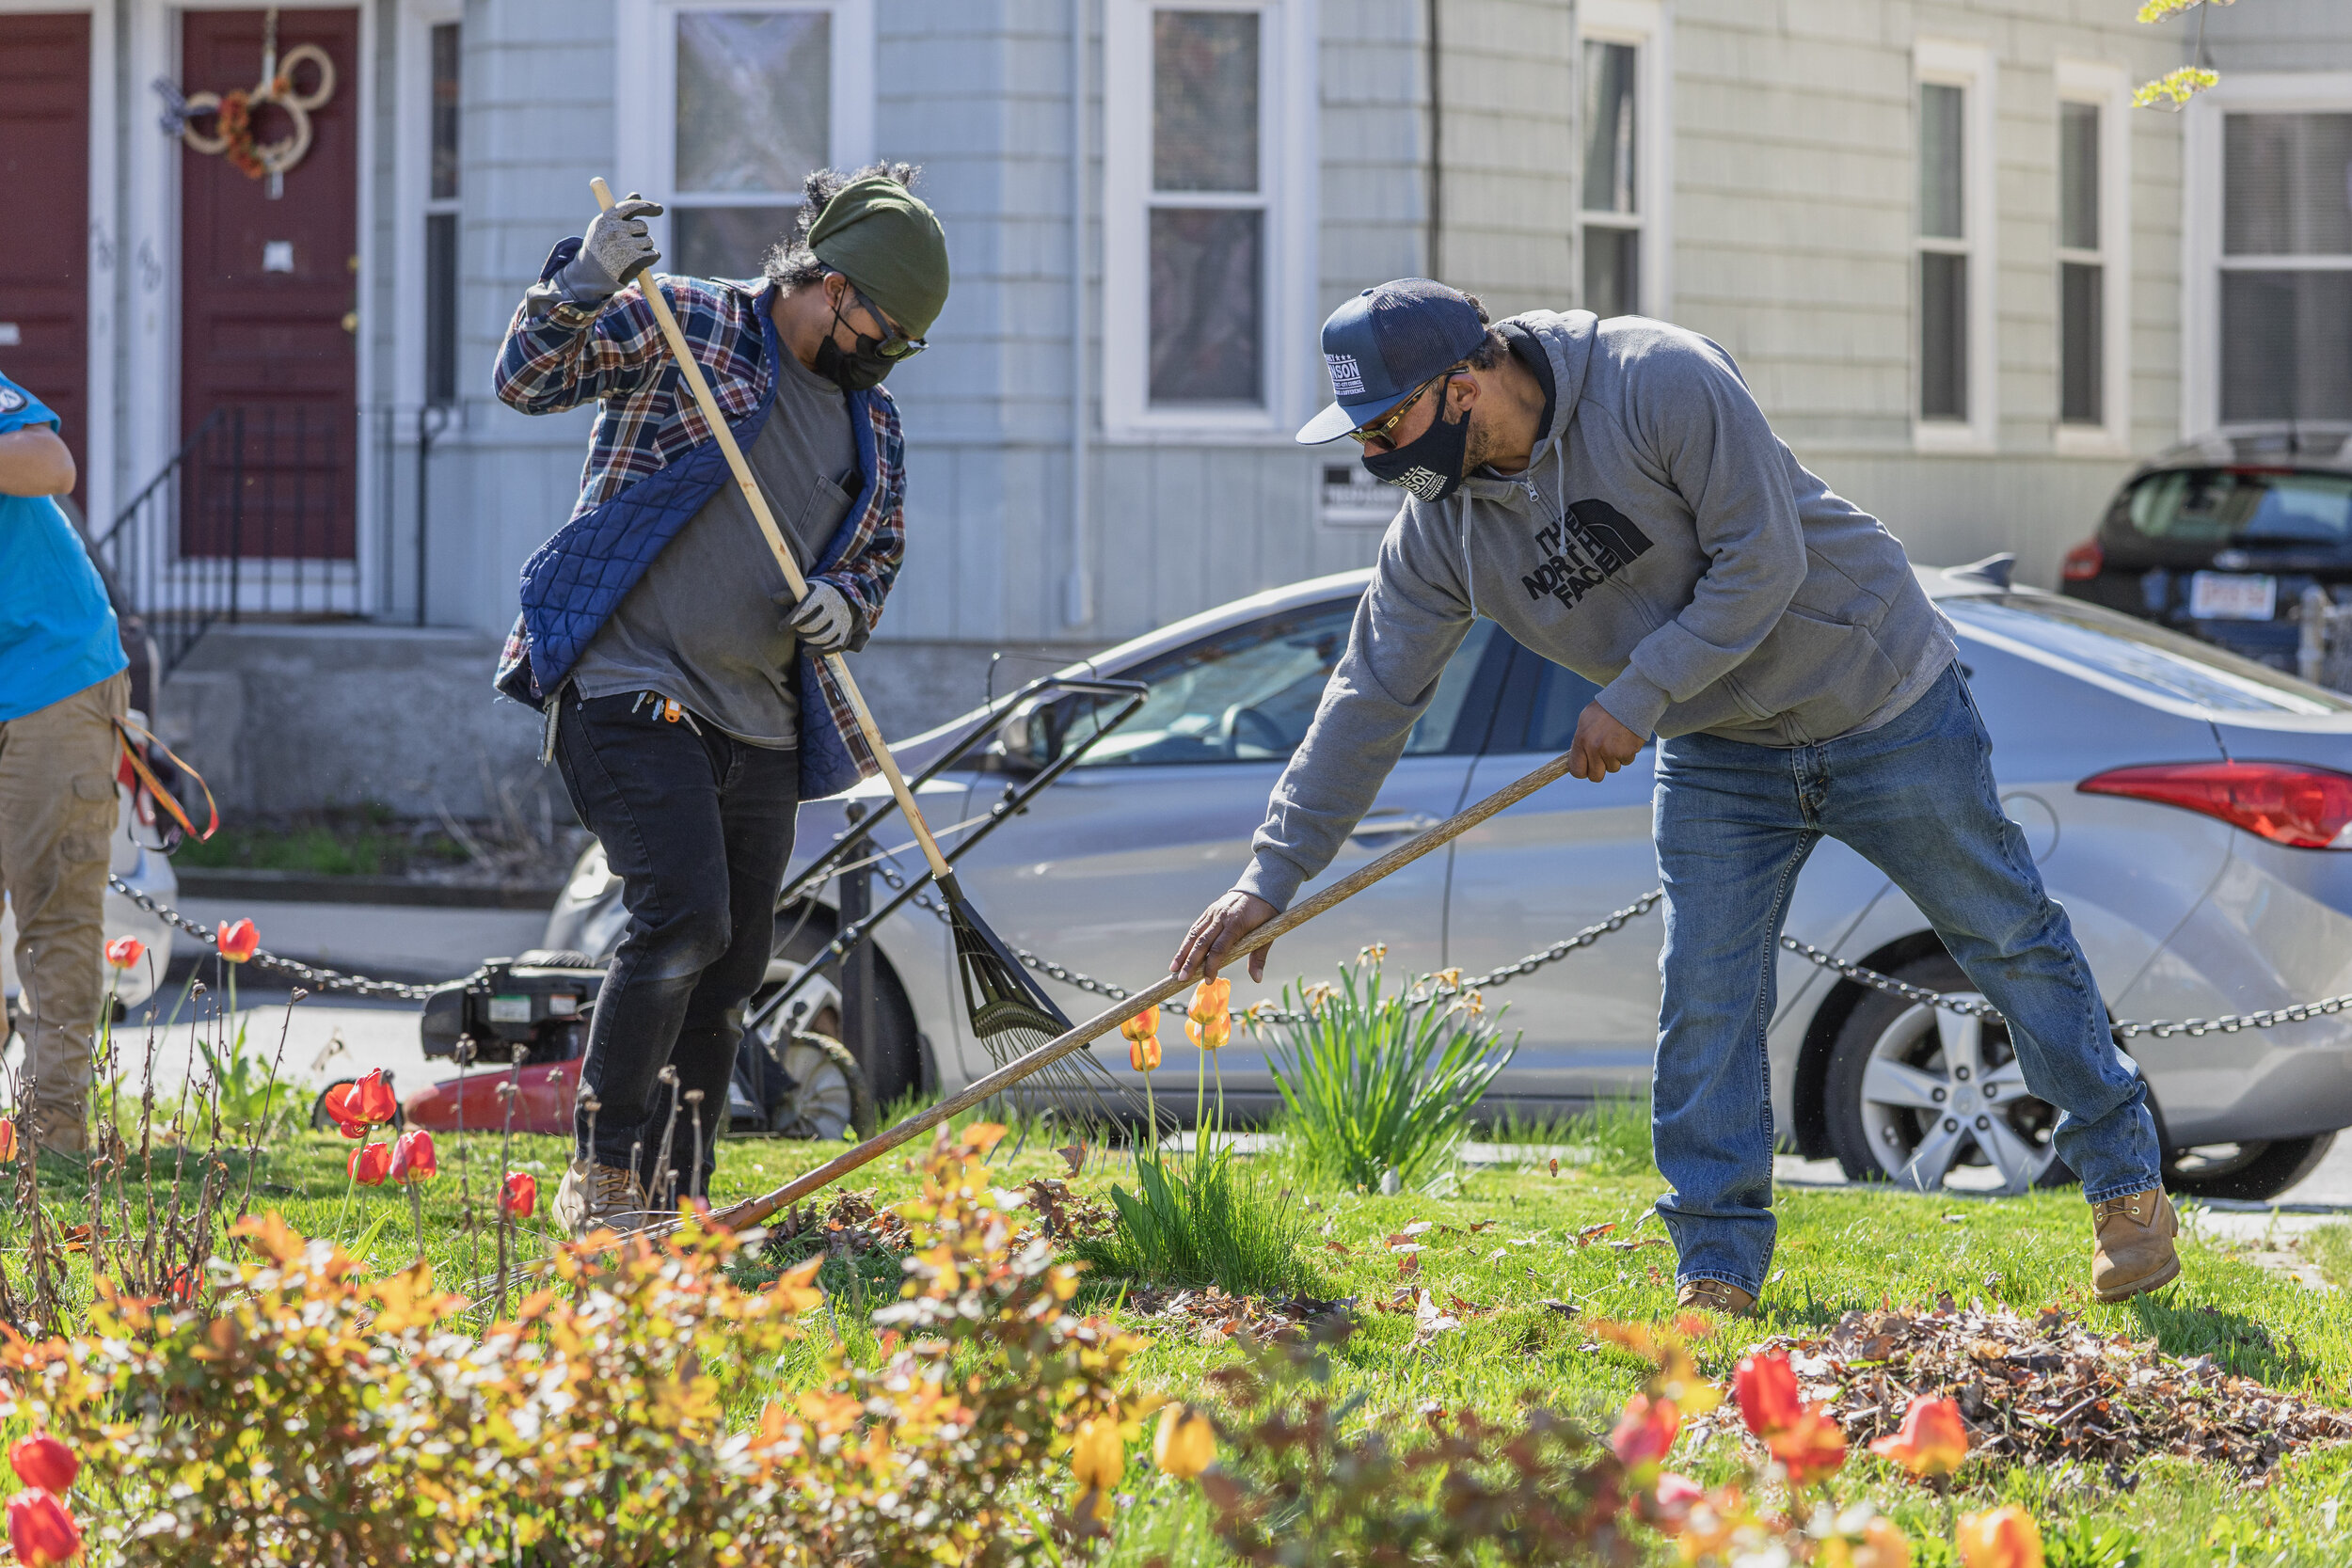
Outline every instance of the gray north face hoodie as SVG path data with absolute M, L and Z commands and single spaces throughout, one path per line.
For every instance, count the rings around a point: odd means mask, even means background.
M 1285 908 L 1300 884 L 1327 865 L 1373 800 L 1474 618 L 1486 615 L 1525 647 L 1601 685 L 1598 703 L 1635 734 L 1667 736 L 1698 732 L 1783 748 L 1837 736 L 1889 721 L 1929 687 L 1956 655 L 1949 628 L 1915 581 L 1902 548 L 1877 520 L 1833 493 L 1773 434 L 1727 353 L 1704 337 L 1654 320 L 1534 311 L 1499 324 L 1517 353 L 1549 362 L 1551 412 L 1524 471 L 1505 478 L 1483 468 L 1442 504 L 1409 500 L 1384 538 L 1375 573 L 1308 734 L 1277 784 L 1239 888 Z

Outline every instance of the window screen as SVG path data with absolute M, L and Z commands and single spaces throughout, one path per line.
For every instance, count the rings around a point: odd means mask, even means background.
M 797 219 L 802 186 L 807 172 L 832 163 L 832 17 L 828 11 L 809 9 L 691 9 L 676 13 L 671 250 L 665 266 L 694 275 L 745 277 L 758 273 L 766 250 L 787 234 Z
M 2352 418 L 2352 113 L 2225 116 L 2223 271 L 2220 281 L 2221 418 L 2226 421 Z

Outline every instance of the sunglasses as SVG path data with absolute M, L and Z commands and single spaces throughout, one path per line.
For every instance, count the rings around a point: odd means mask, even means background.
M 1353 428 L 1345 432 L 1346 436 L 1363 446 L 1376 440 L 1392 445 L 1391 435 L 1419 400 L 1433 387 L 1448 381 L 1456 372 L 1450 370 L 1423 383 L 1380 420 L 1369 425 Z
M 892 325 L 881 309 L 851 282 L 845 276 L 844 280 L 852 300 L 869 313 L 882 328 L 883 336 L 872 352 L 886 359 L 897 360 L 908 358 L 924 351 L 928 345 L 926 340 L 907 337 Z

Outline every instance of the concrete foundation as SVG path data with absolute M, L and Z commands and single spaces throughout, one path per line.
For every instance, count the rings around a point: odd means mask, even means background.
M 405 817 L 492 818 L 513 810 L 532 823 L 547 810 L 558 823 L 571 820 L 560 778 L 536 761 L 542 725 L 536 713 L 496 697 L 489 688 L 501 641 L 472 630 L 368 626 L 243 625 L 211 629 L 163 685 L 155 725 L 164 740 L 205 776 L 226 814 L 277 814 L 374 802 Z M 980 706 L 987 697 L 993 647 L 961 642 L 877 641 L 850 661 L 885 736 L 897 740 Z M 1009 651 L 996 664 L 993 688 L 1001 694 L 1092 649 L 1031 645 Z

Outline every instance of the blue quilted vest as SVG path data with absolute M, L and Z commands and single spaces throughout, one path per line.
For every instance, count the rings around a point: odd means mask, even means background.
M 502 693 L 540 709 L 561 690 L 570 669 L 657 556 L 707 501 L 734 479 L 717 440 L 704 441 L 654 474 L 644 476 L 556 531 L 524 564 L 520 596 L 525 655 L 499 684 Z M 800 794 L 804 801 L 836 794 L 859 783 L 863 772 L 819 681 L 817 659 L 803 652 L 796 672 L 800 699 L 798 746 Z M 810 578 L 828 572 L 848 553 L 866 489 L 882 481 L 868 393 L 851 391 L 848 396 L 861 488 Z M 740 449 L 752 449 L 772 407 L 778 378 L 771 374 L 766 394 L 751 413 L 729 424 Z M 760 309 L 763 347 L 771 364 L 780 364 L 782 350 L 770 311 Z M 673 365 L 664 373 L 679 381 Z

